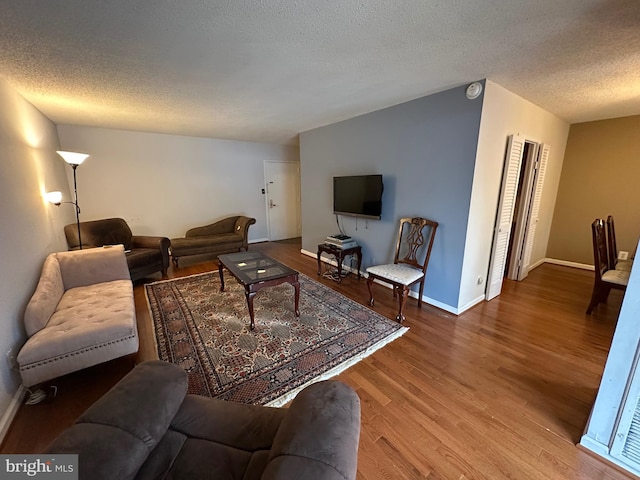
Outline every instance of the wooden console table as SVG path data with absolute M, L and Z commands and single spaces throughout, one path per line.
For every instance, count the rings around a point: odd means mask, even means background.
M 342 278 L 342 265 L 344 258 L 350 255 L 356 255 L 357 259 L 357 277 L 359 281 L 361 277 L 361 273 L 360 273 L 362 258 L 362 252 L 361 245 L 343 249 L 333 245 L 323 243 L 318 245 L 317 255 L 318 269 L 318 275 L 321 275 L 321 254 L 324 253 L 335 256 L 337 262 L 338 282 L 341 282 Z

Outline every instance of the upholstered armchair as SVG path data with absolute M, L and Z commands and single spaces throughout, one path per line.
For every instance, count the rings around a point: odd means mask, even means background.
M 124 246 L 127 261 L 132 281 L 138 280 L 159 271 L 165 276 L 169 265 L 169 254 L 170 240 L 166 237 L 133 235 L 126 221 L 121 218 L 110 218 L 79 223 L 82 242 L 82 248 L 90 248 L 120 244 Z M 70 251 L 80 248 L 78 236 L 77 224 L 65 225 L 64 231 Z

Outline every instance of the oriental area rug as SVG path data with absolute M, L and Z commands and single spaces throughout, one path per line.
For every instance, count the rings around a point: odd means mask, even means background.
M 144 285 L 154 327 L 159 359 L 181 366 L 188 373 L 189 393 L 248 404 L 280 406 L 288 402 L 305 386 L 334 376 L 405 333 L 408 329 L 361 305 L 300 273 L 300 318 L 294 314 L 294 287 L 285 284 L 260 290 L 254 299 L 255 329 L 249 330 L 250 320 L 244 290 L 230 275 L 225 281 L 225 291 L 220 293 L 220 280 L 217 271 Z

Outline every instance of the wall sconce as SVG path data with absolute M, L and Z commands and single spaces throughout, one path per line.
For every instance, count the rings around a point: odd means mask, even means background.
M 58 206 L 59 206 L 63 203 L 70 203 L 75 205 L 78 236 L 79 248 L 82 249 L 81 231 L 79 218 L 80 210 L 78 203 L 77 184 L 76 171 L 77 167 L 83 163 L 89 156 L 88 154 L 64 151 L 57 151 L 56 153 L 62 157 L 73 168 L 74 190 L 75 201 L 62 202 L 62 195 L 60 191 L 47 192 L 45 198 L 50 202 Z
M 62 202 L 62 193 L 59 191 L 50 191 L 52 192 L 47 192 L 45 195 L 45 199 L 49 202 L 57 206 L 59 206 Z

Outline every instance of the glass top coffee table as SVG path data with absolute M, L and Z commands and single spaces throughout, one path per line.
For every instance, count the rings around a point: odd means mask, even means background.
M 218 255 L 218 266 L 221 283 L 221 291 L 224 291 L 224 276 L 223 271 L 225 267 L 244 288 L 250 317 L 250 330 L 255 329 L 253 300 L 257 292 L 265 287 L 275 286 L 284 283 L 290 283 L 295 288 L 295 315 L 299 318 L 299 295 L 300 287 L 298 279 L 298 272 L 259 252 L 242 252 L 238 253 Z

